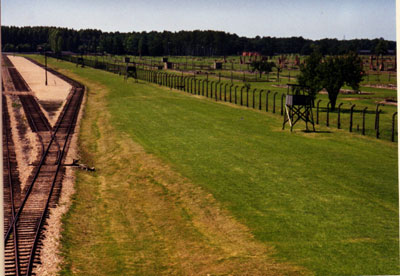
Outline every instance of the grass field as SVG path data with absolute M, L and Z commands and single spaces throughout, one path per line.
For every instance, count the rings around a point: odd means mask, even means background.
M 225 209 L 234 219 L 248 228 L 257 241 L 276 251 L 274 257 L 281 262 L 286 262 L 303 267 L 314 275 L 354 275 L 395 274 L 399 273 L 397 157 L 397 144 L 321 127 L 319 133 L 307 133 L 297 130 L 293 133 L 281 130 L 281 117 L 196 97 L 143 82 L 124 82 L 122 77 L 109 73 L 87 68 L 77 68 L 72 63 L 50 61 L 50 65 L 72 72 L 90 86 L 89 105 L 81 134 L 81 145 L 86 161 L 101 169 L 94 175 L 78 172 L 77 191 L 73 207 L 65 219 L 63 250 L 66 260 L 64 275 L 87 271 L 106 260 L 97 270 L 100 274 L 111 275 L 129 271 L 144 275 L 173 273 L 177 261 L 184 260 L 171 253 L 181 249 L 189 256 L 194 253 L 204 257 L 214 249 L 205 250 L 192 233 L 186 232 L 183 224 L 171 225 L 162 208 L 172 208 L 174 215 L 178 204 L 173 202 L 154 210 L 151 203 L 153 198 L 141 183 L 128 177 L 152 178 L 152 174 L 126 174 L 120 168 L 130 168 L 134 173 L 141 170 L 134 165 L 141 162 L 141 152 L 129 147 L 130 143 L 138 143 L 149 154 L 191 183 L 216 199 L 208 210 L 221 207 L 222 213 Z M 157 232 L 157 242 L 150 238 L 146 230 L 148 225 L 137 225 L 134 221 L 152 223 L 150 229 L 164 229 Z M 174 194 L 171 200 L 180 199 L 184 194 L 176 196 L 177 191 L 161 185 L 162 190 L 152 191 L 152 194 Z M 82 228 L 80 214 L 89 209 L 91 215 L 85 215 L 89 230 L 79 235 L 78 229 Z M 110 239 L 124 239 L 127 234 L 136 237 L 131 243 L 122 243 L 116 248 L 111 244 Z M 121 191 L 132 198 L 113 206 L 111 200 Z M 191 240 L 199 248 L 188 253 L 186 247 L 174 245 Z M 187 212 L 183 215 L 189 224 L 195 225 L 195 218 Z M 291 265 L 283 265 L 280 271 L 296 271 Z M 111 127 L 104 126 L 101 116 L 106 116 Z M 101 104 L 90 107 L 91 97 Z M 237 258 L 244 265 L 253 259 Z M 231 272 L 241 267 L 232 263 Z M 259 265 L 269 258 L 253 261 Z M 110 263 L 119 269 L 110 272 Z M 123 234 L 113 234 L 115 229 L 121 229 Z M 81 246 L 86 239 L 90 247 Z M 157 225 L 165 219 L 165 227 Z M 127 222 L 128 213 L 132 215 L 132 220 Z M 130 255 L 137 263 L 129 262 Z M 215 243 L 218 249 L 217 239 L 207 245 Z M 144 220 L 142 216 L 154 216 Z M 155 253 L 164 250 L 167 254 Z M 183 187 L 184 192 L 191 189 Z
M 186 76 L 200 80 L 209 80 L 208 91 L 211 91 L 211 86 L 215 86 L 215 82 L 222 86 L 229 85 L 238 86 L 237 103 L 243 102 L 243 105 L 247 105 L 247 98 L 241 101 L 240 89 L 245 84 L 250 85 L 250 96 L 248 106 L 253 106 L 252 92 L 256 89 L 254 101 L 256 109 L 259 104 L 259 96 L 260 90 L 269 91 L 271 91 L 268 102 L 268 110 L 273 111 L 273 95 L 276 94 L 276 100 L 275 104 L 278 113 L 280 113 L 281 105 L 284 105 L 284 100 L 280 99 L 289 91 L 284 86 L 288 83 L 295 83 L 296 79 L 288 78 L 288 70 L 282 72 L 280 79 L 276 79 L 276 73 L 271 73 L 269 77 L 270 82 L 252 82 L 256 75 L 243 72 L 237 72 L 227 73 L 227 71 L 216 70 L 208 73 L 196 74 L 192 72 L 179 72 L 175 70 L 160 70 L 159 72 L 167 72 L 179 76 Z M 397 90 L 373 87 L 370 87 L 374 82 L 372 77 L 368 79 L 372 82 L 362 82 L 360 89 L 364 94 L 339 94 L 337 102 L 337 106 L 341 105 L 341 128 L 349 130 L 350 120 L 350 107 L 354 105 L 353 125 L 352 132 L 362 133 L 363 108 L 367 108 L 365 119 L 365 135 L 376 137 L 377 135 L 375 128 L 375 111 L 378 103 L 382 103 L 387 99 L 396 100 Z M 380 104 L 379 108 L 381 111 L 379 129 L 379 139 L 392 140 L 392 127 L 393 115 L 397 110 L 396 106 L 388 104 Z M 320 111 L 319 120 L 321 124 L 327 124 L 328 115 L 326 111 L 329 100 L 327 94 L 319 94 L 316 99 L 316 102 L 320 101 Z M 329 126 L 338 128 L 338 110 L 329 113 Z M 261 98 L 261 110 L 266 110 L 266 100 L 264 96 Z M 394 141 L 397 141 L 397 130 L 395 129 Z M 314 117 L 317 122 L 316 117 L 316 108 L 314 108 Z M 235 95 L 232 93 L 232 102 L 234 102 Z M 143 58 L 148 63 L 149 56 Z M 291 71 L 292 76 L 298 71 Z M 351 90 L 350 86 L 342 88 Z M 223 86 L 220 93 L 224 93 L 224 88 Z M 230 79 L 230 74 L 232 74 L 234 79 Z M 397 125 L 396 121 L 398 117 L 395 117 L 395 125 Z M 123 60 L 120 56 L 118 60 Z M 242 82 L 245 77 L 246 82 Z M 229 94 L 229 86 L 227 89 Z
M 223 61 L 224 57 L 220 56 L 210 57 L 180 56 L 168 56 L 168 61 L 179 64 L 179 69 L 184 71 L 203 70 L 222 74 L 223 76 L 230 77 L 232 70 L 232 74 L 240 79 L 243 79 L 243 72 L 245 72 L 245 77 L 249 82 L 255 79 L 260 80 L 260 78 L 254 74 L 250 74 L 251 69 L 250 65 L 246 63 L 250 61 L 250 57 L 230 56 L 225 57 L 227 62 L 222 64 L 224 70 L 212 70 L 215 61 Z M 360 85 L 383 84 L 390 84 L 397 85 L 397 76 L 396 72 L 382 71 L 371 71 L 369 68 L 369 57 L 362 57 L 364 64 L 364 71 L 368 74 Z M 131 62 L 132 61 L 139 63 L 153 64 L 155 66 L 163 66 L 162 59 L 161 57 L 157 57 L 145 56 L 141 57 L 135 56 L 107 56 L 101 57 L 85 56 L 85 59 L 88 59 L 102 61 L 113 63 L 124 64 L 124 58 L 129 57 Z M 292 79 L 299 74 L 298 66 L 291 68 L 284 68 L 280 74 L 287 77 L 290 73 Z M 292 66 L 296 55 L 287 55 L 287 59 L 290 61 L 288 67 Z M 279 55 L 268 59 L 278 64 Z M 388 56 L 384 57 L 387 66 L 389 64 L 386 60 L 393 59 L 393 57 Z M 272 73 L 270 74 L 273 78 L 276 77 L 276 68 L 274 68 Z M 303 62 L 306 56 L 299 56 L 301 62 Z M 265 81 L 267 80 L 267 76 L 263 75 L 261 79 Z M 243 64 L 239 63 L 242 58 Z M 394 66 L 391 62 L 389 66 Z

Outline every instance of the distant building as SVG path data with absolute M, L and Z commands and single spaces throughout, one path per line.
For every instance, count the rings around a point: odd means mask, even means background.
M 374 53 L 373 54 L 371 50 L 359 50 L 358 53 L 360 55 L 373 55 Z M 387 55 L 395 55 L 395 53 L 396 55 L 395 50 L 387 50 Z
M 358 53 L 360 55 L 370 55 L 371 54 L 371 50 L 359 50 Z
M 260 56 L 262 55 L 258 52 L 243 52 L 242 55 L 244 57 L 251 57 Z

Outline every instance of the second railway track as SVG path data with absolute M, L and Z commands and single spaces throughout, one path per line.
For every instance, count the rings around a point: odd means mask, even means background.
M 83 86 L 63 75 L 63 79 L 68 81 L 73 86 L 55 126 L 51 127 L 46 118 L 41 112 L 40 108 L 34 97 L 21 95 L 20 99 L 32 131 L 38 134 L 42 144 L 42 154 L 30 177 L 27 184 L 22 192 L 14 193 L 20 183 L 14 182 L 18 177 L 8 177 L 6 181 L 12 180 L 8 191 L 5 187 L 5 205 L 6 209 L 4 242 L 6 246 L 6 275 L 33 275 L 33 269 L 40 261 L 41 241 L 43 237 L 43 227 L 49 214 L 49 208 L 56 206 L 61 189 L 62 181 L 65 169 L 63 165 L 72 135 L 74 131 L 84 93 Z M 8 160 L 13 160 L 12 145 L 8 140 L 7 133 L 3 137 L 3 143 L 8 146 L 4 148 L 3 157 L 8 165 Z M 13 171 L 13 161 L 7 168 L 7 175 L 16 175 Z

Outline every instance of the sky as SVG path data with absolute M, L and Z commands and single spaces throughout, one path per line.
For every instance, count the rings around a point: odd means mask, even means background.
M 215 30 L 238 34 L 240 36 L 252 37 L 259 36 L 283 37 L 300 36 L 313 40 L 325 38 L 349 39 L 360 38 L 378 38 L 382 37 L 388 40 L 396 40 L 395 19 L 396 21 L 395 0 L 255 0 L 130 0 L 116 0 L 112 1 L 102 0 L 2 0 L 2 24 L 10 26 L 54 26 L 78 29 L 99 29 L 103 31 L 137 32 L 146 31 Z

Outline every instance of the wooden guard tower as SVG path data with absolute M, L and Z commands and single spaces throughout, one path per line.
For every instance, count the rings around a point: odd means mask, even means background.
M 125 57 L 126 69 L 125 75 L 124 79 L 126 80 L 130 77 L 134 78 L 136 81 L 137 83 L 137 76 L 136 65 L 133 61 L 130 65 L 130 59 L 129 57 Z
M 288 92 L 286 96 L 286 101 L 285 108 L 286 112 L 284 116 L 283 127 L 284 130 L 286 122 L 289 122 L 291 132 L 294 125 L 300 120 L 306 121 L 306 129 L 308 132 L 308 123 L 312 123 L 313 130 L 315 133 L 315 128 L 312 109 L 312 105 L 313 101 L 312 97 L 309 92 L 309 88 L 304 86 L 293 84 L 288 84 Z
M 78 57 L 76 65 L 77 68 L 79 64 L 83 69 L 85 67 L 84 62 L 84 61 L 83 57 Z

